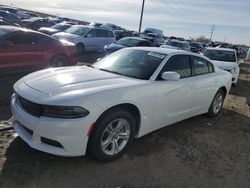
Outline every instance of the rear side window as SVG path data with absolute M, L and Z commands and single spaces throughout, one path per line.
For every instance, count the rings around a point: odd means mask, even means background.
M 191 72 L 191 64 L 188 56 L 186 55 L 175 55 L 170 58 L 162 70 L 162 72 L 171 71 L 173 71 L 179 73 L 181 78 L 191 77 L 192 73 Z
M 114 36 L 113 32 L 107 30 L 103 30 L 99 29 L 97 30 L 96 31 L 96 36 L 99 37 L 114 37 Z
M 22 36 L 20 32 L 17 33 L 13 34 L 12 33 L 9 37 L 8 35 L 4 40 L 6 42 L 10 42 L 14 44 L 23 44 Z
M 210 63 L 206 60 L 202 58 L 194 56 L 191 56 L 192 67 L 192 71 L 194 76 L 199 75 L 210 73 L 215 71 L 214 70 L 212 64 Z

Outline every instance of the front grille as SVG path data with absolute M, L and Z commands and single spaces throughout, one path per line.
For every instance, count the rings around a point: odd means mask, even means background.
M 27 100 L 19 96 L 17 96 L 17 100 L 20 107 L 28 113 L 35 116 L 40 117 L 44 109 L 44 106 L 40 104 L 35 103 Z

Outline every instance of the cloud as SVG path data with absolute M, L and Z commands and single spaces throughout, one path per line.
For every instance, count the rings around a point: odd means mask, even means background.
M 143 28 L 148 27 L 156 27 L 164 30 L 167 35 L 171 34 L 182 35 L 185 37 L 192 36 L 198 36 L 200 33 L 208 36 L 211 30 L 211 25 L 215 24 L 217 29 L 214 36 L 218 39 L 224 39 L 223 35 L 227 35 L 228 40 L 232 40 L 234 42 L 244 42 L 250 44 L 250 26 L 249 22 L 250 14 L 250 5 L 249 0 L 183 0 L 145 0 L 145 9 L 143 23 Z M 7 4 L 13 3 L 21 7 L 53 14 L 58 14 L 69 17 L 86 21 L 109 22 L 117 24 L 129 29 L 137 30 L 139 22 L 142 0 L 95 0 L 91 1 L 87 0 L 53 0 L 53 2 L 48 0 L 1 0 L 2 3 Z

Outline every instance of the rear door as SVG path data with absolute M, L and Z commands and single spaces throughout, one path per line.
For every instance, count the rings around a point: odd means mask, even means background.
M 192 106 L 194 98 L 194 92 L 192 88 L 192 82 L 193 80 L 191 70 L 191 65 L 189 57 L 186 55 L 173 55 L 168 61 L 158 76 L 156 83 L 156 89 L 157 87 L 156 96 L 156 102 L 154 118 L 155 118 L 155 122 L 159 122 L 159 126 L 158 124 L 156 128 L 160 128 L 164 126 L 187 118 L 192 115 Z M 181 79 L 177 81 L 170 81 L 162 80 L 160 77 L 161 74 L 167 71 L 175 71 L 181 75 Z
M 194 92 L 195 102 L 194 100 L 193 106 L 193 110 L 194 108 L 197 112 L 201 111 L 208 110 L 209 107 L 217 90 L 216 82 L 218 82 L 218 78 L 215 72 L 214 73 L 214 68 L 212 64 L 208 61 L 200 57 L 196 56 L 190 56 L 190 60 L 192 65 L 192 73 L 194 78 L 195 78 L 192 83 L 192 88 Z
M 25 46 L 23 42 L 23 32 L 13 32 L 3 38 L 0 43 L 0 68 L 9 68 L 13 67 L 22 66 L 26 63 L 25 61 L 26 57 L 25 50 Z

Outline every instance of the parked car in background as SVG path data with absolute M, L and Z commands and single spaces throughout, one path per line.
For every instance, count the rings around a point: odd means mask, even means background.
M 239 64 L 238 60 L 237 59 L 236 51 L 234 49 L 222 48 L 215 48 L 209 47 L 204 50 L 204 56 L 205 56 L 212 60 L 213 63 L 220 68 L 229 72 L 232 74 L 232 83 L 235 85 L 237 85 L 240 69 L 238 64 Z
M 13 26 L 20 27 L 20 25 L 15 23 L 9 22 L 11 21 L 6 20 L 2 17 L 0 17 L 0 25 L 6 25 Z
M 122 155 L 134 139 L 166 126 L 200 114 L 206 113 L 212 117 L 216 116 L 220 113 L 225 98 L 230 91 L 232 74 L 215 67 L 208 58 L 188 52 L 170 49 L 137 47 L 122 49 L 102 59 L 92 66 L 84 66 L 44 70 L 30 74 L 15 83 L 11 103 L 14 131 L 31 147 L 41 151 L 60 156 L 82 156 L 87 152 L 100 161 L 109 161 L 117 158 Z
M 24 11 L 18 11 L 18 14 L 21 19 L 28 19 L 34 17 L 39 17 L 38 14 L 32 12 Z
M 123 30 L 116 30 L 114 31 L 116 38 L 116 40 L 118 40 L 125 37 L 133 37 L 134 36 L 133 31 Z
M 153 28 L 146 28 L 143 32 L 142 34 L 145 35 L 149 33 L 155 33 L 163 35 L 163 31 L 159 29 Z
M 164 44 L 164 40 L 165 40 L 163 35 L 162 34 L 154 33 L 146 33 L 148 34 L 144 34 L 140 37 L 143 38 L 151 42 L 156 46 L 160 46 Z
M 7 21 L 12 23 L 15 24 L 21 25 L 21 21 L 18 17 L 11 13 L 7 11 L 1 10 L 0 11 L 0 17 L 2 17 Z
M 33 18 L 22 20 L 23 27 L 30 29 L 37 30 L 41 28 L 42 27 L 50 27 L 54 25 L 59 22 L 60 22 L 59 20 L 52 18 L 49 17 L 47 18 L 33 17 Z
M 195 42 L 191 41 L 189 44 L 190 46 L 190 50 L 195 53 L 198 53 L 202 51 L 203 50 L 203 46 L 201 42 Z
M 92 22 L 88 25 L 94 27 L 99 27 L 104 24 L 100 23 Z
M 106 54 L 109 54 L 114 52 L 123 48 L 130 47 L 136 47 L 143 46 L 152 47 L 155 45 L 149 41 L 148 40 L 137 37 L 125 37 L 111 44 L 105 46 L 104 49 Z
M 15 27 L 9 26 L 0 26 L 0 67 L 1 71 L 7 70 L 26 69 L 36 70 L 52 66 L 52 67 L 72 65 L 75 65 L 77 60 L 77 53 L 76 48 L 74 44 L 68 42 L 63 43 L 53 38 L 38 32 L 22 28 Z
M 65 22 L 61 23 L 59 23 L 55 25 L 54 25 L 51 27 L 41 27 L 38 31 L 46 34 L 51 35 L 56 33 L 65 31 L 67 29 L 73 25 L 71 24 L 66 23 L 68 22 L 63 23 Z
M 113 43 L 115 40 L 115 36 L 113 32 L 113 31 L 100 27 L 96 27 L 79 25 L 75 25 L 62 32 L 57 33 L 51 36 L 59 40 L 65 40 L 69 41 L 73 43 L 77 46 L 77 50 L 79 54 L 81 54 L 85 51 L 102 51 L 104 50 L 104 46 Z
M 188 42 L 187 41 L 173 40 L 167 40 L 164 45 L 159 46 L 162 48 L 168 48 L 181 50 L 190 51 L 190 47 Z
M 18 10 L 19 9 L 7 6 L 0 6 L 0 10 L 2 11 L 6 11 L 16 16 L 17 17 L 19 17 Z

